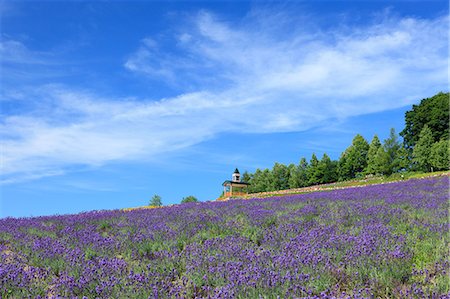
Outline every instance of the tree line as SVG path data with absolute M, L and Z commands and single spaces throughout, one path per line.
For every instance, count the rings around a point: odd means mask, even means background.
M 308 162 L 305 156 L 301 158 L 298 164 L 292 163 L 288 165 L 280 163 L 275 163 L 272 169 L 258 169 L 253 173 L 243 172 L 243 181 L 250 183 L 249 193 L 281 190 L 286 189 L 305 187 L 313 185 L 360 178 L 373 175 L 379 175 L 388 176 L 399 172 L 416 171 L 428 172 L 449 169 L 449 94 L 441 92 L 432 97 L 424 99 L 417 105 L 413 105 L 411 110 L 405 113 L 405 127 L 398 136 L 393 128 L 390 131 L 389 137 L 381 142 L 376 134 L 369 143 L 362 135 L 358 134 L 354 137 L 351 144 L 340 156 L 339 160 L 332 160 L 325 152 L 320 161 L 314 152 Z
M 160 207 L 163 206 L 162 197 L 156 194 L 154 195 L 153 195 L 148 204 L 150 206 L 156 207 Z M 180 203 L 183 204 L 183 203 L 198 202 L 198 199 L 194 196 L 190 195 L 190 196 L 183 197 Z

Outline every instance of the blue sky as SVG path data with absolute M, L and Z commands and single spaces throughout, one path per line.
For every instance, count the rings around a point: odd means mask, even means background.
M 274 162 L 297 163 L 301 157 L 310 158 L 313 152 L 320 157 L 325 152 L 336 160 L 358 132 L 370 141 L 374 134 L 385 140 L 391 127 L 401 132 L 404 125 L 404 113 L 423 98 L 448 90 L 448 1 L 254 1 L 168 1 L 160 2 L 128 1 L 98 2 L 76 1 L 4 1 L 0 3 L 1 23 L 0 57 L 1 61 L 1 190 L 0 217 L 16 217 L 71 213 L 96 209 L 108 209 L 146 205 L 153 194 L 160 194 L 164 204 L 178 203 L 184 196 L 193 195 L 203 201 L 216 199 L 221 193 L 221 183 L 230 177 L 235 167 L 253 172 L 257 168 L 273 167 Z

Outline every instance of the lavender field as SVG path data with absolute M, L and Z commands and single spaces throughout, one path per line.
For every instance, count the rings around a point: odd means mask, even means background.
M 172 207 L 149 210 L 91 212 L 74 215 L 0 220 L 0 296 L 4 298 L 276 298 L 448 298 L 450 287 L 448 276 L 449 259 L 448 176 L 443 176 L 381 185 L 263 199 L 239 200 L 224 202 L 192 203 Z

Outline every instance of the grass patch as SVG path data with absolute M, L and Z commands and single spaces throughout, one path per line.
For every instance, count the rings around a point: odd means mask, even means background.
M 34 227 L 31 227 L 27 229 L 27 233 L 30 235 L 42 238 L 43 237 L 49 237 L 53 239 L 57 238 L 57 234 L 53 231 L 51 231 L 41 230 Z

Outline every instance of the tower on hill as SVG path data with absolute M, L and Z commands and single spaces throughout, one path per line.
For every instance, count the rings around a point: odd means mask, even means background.
M 224 181 L 222 185 L 224 187 L 223 196 L 219 199 L 222 200 L 226 200 L 232 197 L 241 196 L 247 194 L 248 194 L 248 187 L 249 183 L 241 181 L 241 176 L 237 167 L 232 175 L 232 177 L 231 181 L 229 180 Z
M 236 168 L 233 174 L 232 175 L 232 182 L 240 182 L 240 174 L 238 169 Z

